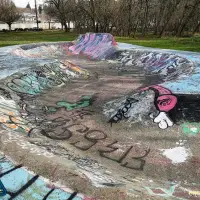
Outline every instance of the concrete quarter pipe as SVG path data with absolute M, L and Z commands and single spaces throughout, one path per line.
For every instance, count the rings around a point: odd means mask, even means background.
M 200 54 L 196 53 L 147 48 L 121 43 L 117 43 L 112 35 L 104 33 L 98 34 L 88 33 L 71 42 L 47 43 L 33 44 L 0 48 L 0 139 L 1 143 L 0 170 L 0 195 L 2 199 L 37 200 L 67 200 L 136 199 L 187 199 L 196 200 L 200 199 L 200 159 L 199 155 L 200 137 L 200 88 L 199 84 L 200 72 Z

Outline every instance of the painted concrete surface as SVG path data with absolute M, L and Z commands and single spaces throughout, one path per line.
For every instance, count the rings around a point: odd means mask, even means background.
M 161 83 L 162 86 L 170 89 L 173 93 L 180 94 L 199 94 L 199 84 L 198 84 L 200 68 L 200 53 L 191 52 L 185 51 L 171 50 L 159 49 L 146 47 L 142 47 L 137 45 L 132 45 L 123 43 L 119 43 L 119 48 L 122 49 L 129 49 L 135 51 L 142 51 L 157 52 L 171 54 L 175 54 L 175 55 L 183 57 L 193 62 L 194 66 L 194 70 L 192 74 L 188 76 L 183 77 L 180 81 L 179 79 L 177 80 L 169 81 L 162 84 Z
M 0 124 L 5 131 L 0 131 L 1 150 L 20 163 L 22 154 L 24 154 L 24 165 L 36 174 L 41 170 L 49 167 L 42 162 L 43 158 L 60 163 L 63 168 L 72 168 L 76 175 L 85 181 L 80 187 L 78 180 L 74 180 L 74 185 L 79 185 L 79 192 L 97 199 L 161 199 L 165 198 L 190 199 L 199 199 L 199 151 L 199 120 L 200 116 L 198 80 L 199 73 L 200 55 L 196 53 L 144 48 L 133 45 L 121 43 L 117 44 L 111 34 L 87 34 L 79 37 L 76 41 L 70 42 L 32 44 L 0 48 L 0 67 L 1 71 L 0 90 Z M 8 182 L 16 179 L 15 175 L 7 177 L 2 180 L 7 190 L 15 193 L 20 189 L 20 185 L 16 184 L 8 186 Z M 29 191 L 34 199 L 41 199 L 48 189 L 42 189 L 45 184 L 39 176 L 35 182 L 40 181 L 40 190 L 36 192 Z M 20 168 L 20 173 L 26 173 L 22 181 L 24 185 L 35 176 Z M 60 190 L 54 195 L 71 195 L 74 193 Z M 61 175 L 59 178 L 69 185 L 73 183 Z M 31 165 L 26 159 L 35 159 L 39 162 Z M 8 151 L 12 148 L 21 149 L 21 151 Z M 62 199 L 71 198 L 66 196 L 58 196 Z M 74 199 L 85 197 L 77 195 Z M 70 187 L 75 192 L 74 186 Z M 56 199 L 53 194 L 51 199 Z
M 0 175 L 2 184 L 6 189 L 6 195 L 1 196 L 1 199 L 5 200 L 12 199 L 26 200 L 29 199 L 39 200 L 44 199 L 52 200 L 57 199 L 68 199 L 79 200 L 90 199 L 81 194 L 75 193 L 72 190 L 65 188 L 65 190 L 59 189 L 59 187 L 62 188 L 62 186 L 55 185 L 51 188 L 49 183 L 43 178 L 40 178 L 39 176 L 29 172 L 21 166 L 15 166 L 13 163 L 3 156 L 1 156 L 0 159 L 0 165 L 1 173 Z

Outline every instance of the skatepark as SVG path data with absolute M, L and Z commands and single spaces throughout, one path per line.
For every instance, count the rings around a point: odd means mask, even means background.
M 200 74 L 200 53 L 173 50 L 157 49 L 116 42 L 112 35 L 105 33 L 87 33 L 78 37 L 75 41 L 50 43 L 43 43 L 11 46 L 0 48 L 0 142 L 1 154 L 0 177 L 8 194 L 1 199 L 38 200 L 44 199 L 51 200 L 57 199 L 64 200 L 97 200 L 106 199 L 110 200 L 139 199 L 167 199 L 196 200 L 200 199 L 200 156 L 200 123 L 200 86 L 199 82 Z

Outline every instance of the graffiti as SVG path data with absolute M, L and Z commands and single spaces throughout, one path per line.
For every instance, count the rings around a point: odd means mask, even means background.
M 106 146 L 106 147 L 112 149 L 110 150 L 101 150 L 99 151 L 101 156 L 107 158 L 116 162 L 121 163 L 121 166 L 131 169 L 138 170 L 142 171 L 144 168 L 146 161 L 142 158 L 144 158 L 150 153 L 150 149 L 146 150 L 145 151 L 145 155 L 144 155 L 140 157 L 132 157 L 130 158 L 134 160 L 134 162 L 139 161 L 140 161 L 140 163 L 139 167 L 137 167 L 129 165 L 131 163 L 125 162 L 123 164 L 123 161 L 130 152 L 132 150 L 133 146 L 129 147 L 120 157 L 121 158 L 114 158 L 110 157 L 107 155 L 104 154 L 107 153 L 113 153 L 115 151 L 119 150 L 119 148 L 115 147 L 112 146 L 115 145 L 119 142 L 117 141 L 116 141 L 112 143 Z
M 149 175 L 154 164 L 162 164 L 162 169 L 157 172 L 160 173 L 167 164 L 171 164 L 169 158 L 162 159 L 162 153 L 154 159 L 154 151 L 141 145 L 150 143 L 158 144 L 159 148 L 163 148 L 160 139 L 169 140 L 167 143 L 169 149 L 171 144 L 177 142 L 163 136 L 154 139 L 154 135 L 160 131 L 153 128 L 151 134 L 143 133 L 143 126 L 148 125 L 152 126 L 152 121 L 160 128 L 164 130 L 177 122 L 174 117 L 172 112 L 177 110 L 177 98 L 173 89 L 156 85 L 151 86 L 140 93 L 136 91 L 129 95 L 132 89 L 139 87 L 143 84 L 143 74 L 153 78 L 159 76 L 164 80 L 168 80 L 190 74 L 192 63 L 188 60 L 171 54 L 154 52 L 152 53 L 139 49 L 127 51 L 127 57 L 121 59 L 122 65 L 118 63 L 116 66 L 125 71 L 126 69 L 126 76 L 119 78 L 123 81 L 117 82 L 120 74 L 111 68 L 114 62 L 109 64 L 105 61 L 97 62 L 86 61 L 82 56 L 88 56 L 93 59 L 107 59 L 115 50 L 115 43 L 112 37 L 107 34 L 87 34 L 80 37 L 78 41 L 73 45 L 56 44 L 56 46 L 47 44 L 24 47 L 19 47 L 24 51 L 18 55 L 37 59 L 20 58 L 16 56 L 16 71 L 20 72 L 1 81 L 0 95 L 5 99 L 0 102 L 0 123 L 5 127 L 25 133 L 27 137 L 18 137 L 18 134 L 6 133 L 2 141 L 5 141 L 4 147 L 8 144 L 8 148 L 13 145 L 22 150 L 22 153 L 41 155 L 46 156 L 50 158 L 57 155 L 69 158 L 73 161 L 79 156 L 87 155 L 89 158 L 97 156 L 99 160 L 107 162 L 109 166 L 114 165 L 118 166 L 125 173 L 145 170 Z M 119 101 L 108 107 L 109 113 L 106 121 L 99 111 L 103 102 L 117 97 L 121 96 Z M 94 90 L 98 90 L 98 101 L 92 106 L 92 97 L 88 96 L 84 96 L 74 101 L 73 99 L 78 95 L 83 94 L 89 95 L 94 93 Z M 123 132 L 115 134 L 108 126 L 101 128 L 105 121 L 116 125 L 116 130 Z M 191 127 L 187 124 L 188 129 L 184 127 L 185 134 L 196 135 L 198 131 L 195 127 Z M 51 188 L 39 199 L 49 199 L 55 192 L 56 188 Z M 63 87 L 58 89 L 54 88 L 53 92 L 49 91 L 55 86 L 64 86 L 70 79 L 71 78 L 82 77 L 78 80 L 74 79 L 68 87 Z M 96 70 L 98 79 L 91 81 L 87 78 Z M 136 73 L 133 76 L 125 66 L 130 65 Z M 189 195 L 198 196 L 198 189 L 192 189 Z M 124 127 L 132 124 L 139 122 L 141 123 L 132 128 Z M 82 64 L 88 69 L 91 70 L 91 74 L 86 70 L 81 68 Z M 31 72 L 23 71 L 26 66 L 31 68 Z M 173 175 L 178 167 L 172 165 Z M 72 194 L 71 199 L 78 196 L 76 191 Z M 16 190 L 8 190 L 14 193 L 18 193 L 21 187 Z M 113 186 L 112 182 L 108 184 L 102 181 L 103 184 Z M 90 106 L 94 111 L 84 109 Z M 33 187 L 40 177 L 30 186 Z M 134 134 L 129 134 L 134 130 L 138 131 Z M 133 144 L 134 140 L 137 140 L 138 144 Z M 24 185 L 35 177 L 31 177 Z M 58 60 L 50 59 L 57 56 Z M 45 66 L 44 63 L 54 62 Z M 11 67 L 15 66 L 11 62 L 9 62 Z M 36 66 L 42 62 L 43 66 Z M 180 174 L 180 179 L 185 175 Z M 43 59 L 46 55 L 49 59 Z M 79 67 L 76 63 L 82 63 Z M 69 94 L 71 98 L 66 98 Z M 70 57 L 72 54 L 77 56 Z M 62 50 L 59 55 L 60 48 Z M 59 100 L 58 96 L 62 96 Z M 6 67 L 10 65 L 5 64 Z M 8 92 L 5 90 L 9 88 Z M 189 166 L 190 162 L 186 164 Z
M 71 112 L 71 114 L 69 116 L 72 121 L 74 121 L 81 120 L 85 118 L 85 116 L 92 116 L 93 113 L 94 112 L 89 110 L 83 109 L 79 110 L 78 110 Z
M 169 127 L 173 126 L 173 122 L 172 121 L 169 117 L 165 112 L 160 112 L 158 116 L 154 117 L 151 113 L 150 116 L 150 118 L 152 118 L 155 124 L 156 123 L 157 123 L 159 127 L 159 128 L 164 129 L 168 128 Z
M 32 95 L 36 95 L 41 93 L 42 91 L 43 90 L 52 88 L 54 86 L 60 86 L 64 84 L 69 80 L 69 76 L 68 75 L 63 73 L 58 67 L 54 66 L 49 66 L 45 65 L 41 67 L 41 70 L 31 72 L 30 74 L 26 74 L 12 80 L 12 82 L 7 83 L 7 87 L 13 91 L 19 93 Z
M 109 121 L 109 124 L 110 122 L 112 127 L 112 123 L 116 123 L 124 118 L 127 119 L 130 117 L 126 116 L 126 114 L 132 106 L 132 104 L 138 102 L 138 100 L 132 98 L 128 98 L 124 104 L 124 107 L 118 110 L 117 114 L 112 117 Z
M 150 114 L 150 118 L 152 118 L 154 122 L 158 124 L 159 128 L 164 129 L 165 129 L 174 125 L 173 121 L 170 118 L 167 113 L 175 107 L 177 103 L 177 98 L 173 95 L 171 93 L 168 89 L 162 87 L 157 85 L 155 85 L 147 88 L 141 89 L 144 90 L 149 89 L 154 91 L 155 93 L 155 100 L 154 102 L 155 106 L 159 112 L 160 113 L 156 116 L 155 117 L 153 113 Z
M 36 95 L 42 92 L 41 91 L 41 90 L 48 89 L 51 87 L 50 80 L 46 79 L 46 77 L 40 77 L 42 74 L 41 72 L 39 76 L 38 75 L 37 73 L 33 73 L 30 75 L 22 75 L 21 77 L 11 80 L 13 81 L 7 84 L 8 88 L 15 92 L 20 93 L 32 95 Z
M 199 134 L 200 132 L 200 124 L 198 123 L 185 123 L 181 125 L 181 128 L 184 135 L 189 136 L 195 136 Z
M 0 88 L 0 96 L 2 96 L 7 99 L 12 99 L 10 93 L 9 92 L 2 88 Z
M 52 86 L 59 86 L 63 85 L 69 81 L 69 79 L 73 77 L 73 75 L 69 73 L 65 72 L 62 71 L 61 66 L 60 64 L 52 63 L 51 64 L 45 65 L 40 67 L 39 69 L 41 69 L 41 70 L 46 76 L 49 80 L 53 81 L 54 85 Z
M 0 196 L 4 196 L 8 193 L 7 192 L 2 182 L 1 181 L 0 179 Z
M 0 175 L 1 180 L 5 187 L 7 191 L 6 197 L 10 200 L 18 198 L 20 199 L 41 200 L 52 200 L 56 199 L 77 200 L 84 200 L 88 198 L 89 200 L 89 198 L 84 195 L 66 188 L 61 189 L 59 186 L 55 185 L 53 189 L 49 189 L 48 187 L 48 183 L 46 183 L 43 179 L 43 178 L 38 175 L 33 175 L 24 169 L 23 170 L 22 165 L 20 165 L 14 166 L 9 160 L 4 157 L 1 156 L 0 161 L 1 172 Z
M 200 196 L 200 191 L 189 191 L 189 195 L 193 195 L 197 197 L 198 196 Z
M 26 132 L 30 130 L 29 126 L 27 121 L 20 117 L 19 108 L 16 104 L 15 101 L 8 99 L 3 98 L 5 97 L 0 96 L 0 124 L 1 124 L 5 127 L 12 129 L 19 132 Z
M 148 68 L 150 68 L 152 72 L 159 71 L 157 72 L 161 71 L 164 72 L 163 68 L 164 69 L 166 69 L 166 73 L 170 73 L 174 72 L 176 67 L 182 64 L 188 64 L 189 62 L 189 61 L 185 59 L 175 55 L 171 54 L 164 54 L 152 52 L 150 53 L 143 54 L 145 55 L 141 57 L 141 62 L 149 65 Z
M 144 124 L 149 118 L 153 119 L 154 123 L 158 124 L 159 128 L 164 129 L 170 127 L 174 124 L 169 115 L 169 114 L 175 107 L 177 103 L 177 97 L 175 96 L 167 89 L 158 85 L 154 85 L 149 87 L 144 88 L 133 94 L 128 96 L 122 97 L 118 99 L 110 101 L 104 105 L 104 114 L 108 117 L 111 124 L 116 123 L 124 119 L 128 122 L 132 123 L 141 122 Z M 117 110 L 117 114 L 116 111 L 114 111 Z
M 192 199 L 193 200 L 198 200 L 200 195 L 200 191 L 193 189 L 191 189 L 192 188 L 198 188 L 195 186 L 185 186 L 187 187 L 191 188 L 190 189 L 185 188 L 185 187 L 180 186 L 180 184 L 174 183 L 169 183 L 167 189 L 166 189 L 159 187 L 144 187 L 148 192 L 150 195 L 154 196 L 158 196 L 168 198 L 174 198 L 182 200 Z
M 88 33 L 84 35 L 82 35 L 80 36 L 75 43 L 75 45 L 69 47 L 69 50 L 74 54 L 82 54 L 88 56 L 93 59 L 104 59 L 112 54 L 114 54 L 116 51 L 115 47 L 117 43 L 115 41 L 113 36 L 109 34 L 105 33 L 101 33 L 97 34 L 93 33 Z
M 76 76 L 76 74 L 80 75 L 84 75 L 85 78 L 88 78 L 90 75 L 89 71 L 88 71 L 84 69 L 79 67 L 71 62 L 67 60 L 63 60 L 59 62 L 63 65 L 60 66 L 63 71 L 64 69 L 64 72 L 68 74 L 69 72 L 69 71 L 74 73 L 74 76 Z
M 165 80 L 170 80 L 176 78 L 181 75 L 187 75 L 192 72 L 193 68 L 192 67 L 192 62 L 186 59 L 176 55 L 163 53 L 156 52 L 132 51 L 124 51 L 120 53 L 121 54 L 117 57 L 117 61 L 121 62 L 124 66 L 133 66 L 135 65 L 143 68 L 144 69 L 146 74 L 152 74 L 152 75 L 156 74 L 160 75 L 161 78 Z
M 57 107 L 46 107 L 48 113 L 49 112 L 56 112 L 58 108 L 65 108 L 67 112 L 68 111 L 73 111 L 71 110 L 82 108 L 87 107 L 93 104 L 91 103 L 94 101 L 91 96 L 82 96 L 79 101 L 78 101 L 75 103 L 70 102 L 66 101 L 60 101 L 56 103 Z
M 83 151 L 86 151 L 97 145 L 98 142 L 105 141 L 107 137 L 107 134 L 100 130 L 94 130 L 80 123 L 74 123 L 66 126 L 66 124 L 70 122 L 70 119 L 60 117 L 52 120 L 53 121 L 48 121 L 44 122 L 38 127 L 31 129 L 29 133 L 28 132 L 29 137 L 34 137 L 39 135 L 40 134 L 50 139 L 57 140 L 55 141 L 70 140 L 70 144 L 79 149 Z M 114 146 L 117 145 L 118 141 L 116 141 L 105 146 L 106 149 L 112 149 L 110 150 L 105 150 L 101 149 L 104 148 L 98 149 L 99 155 L 106 158 L 114 161 L 121 164 L 121 166 L 132 169 L 137 170 L 143 170 L 146 162 L 144 159 L 149 153 L 151 149 L 145 150 L 145 154 L 142 156 L 135 157 L 131 157 L 131 159 L 138 163 L 139 161 L 139 167 L 132 166 L 129 162 L 123 162 L 124 160 L 131 151 L 133 148 L 133 146 L 129 147 L 120 157 L 121 158 L 113 158 L 109 154 L 120 151 L 120 148 Z M 75 138 L 78 136 L 78 140 Z
M 11 53 L 18 56 L 22 57 L 33 58 L 56 58 L 66 54 L 66 51 L 68 51 L 68 47 L 72 45 L 72 43 L 70 42 L 66 43 L 67 42 L 63 43 L 55 43 L 52 45 L 43 44 L 39 44 L 35 45 L 36 44 L 26 45 L 22 46 L 19 48 L 14 49 Z
M 165 197 L 169 197 L 173 196 L 173 194 L 175 190 L 175 189 L 177 186 L 177 185 L 173 183 L 171 184 L 170 185 L 169 189 L 158 188 L 154 188 L 153 190 L 153 188 L 145 187 L 151 196 L 152 195 Z
M 191 189 L 182 188 L 183 190 L 188 192 L 190 194 L 188 195 L 194 196 L 199 198 L 200 196 L 200 191 L 190 190 Z

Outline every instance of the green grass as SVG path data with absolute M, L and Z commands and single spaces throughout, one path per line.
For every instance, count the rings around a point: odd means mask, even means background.
M 43 31 L 41 32 L 16 32 L 0 33 L 0 47 L 8 46 L 12 45 L 23 44 L 33 43 L 44 42 L 48 42 L 67 41 L 71 41 L 75 39 L 79 35 L 71 33 L 66 33 L 63 31 Z
M 192 37 L 182 38 L 170 37 L 158 38 L 152 35 L 147 35 L 147 36 L 143 38 L 138 36 L 139 37 L 134 38 L 122 37 L 115 37 L 118 42 L 122 42 L 139 45 L 141 46 L 158 48 L 167 49 L 183 50 L 187 51 L 200 52 L 200 35 Z M 42 42 L 46 42 L 67 41 L 71 41 L 77 38 L 78 34 L 70 33 L 66 33 L 63 31 L 44 31 L 42 32 L 16 32 L 0 33 L 0 47 L 21 44 L 33 43 Z
M 171 37 L 157 38 L 154 36 L 150 36 L 152 37 L 147 36 L 146 38 L 139 38 L 135 39 L 124 37 L 116 37 L 116 40 L 119 42 L 123 42 L 138 45 L 148 47 L 160 48 L 165 49 L 170 49 L 187 51 L 200 52 L 200 36 L 198 36 L 183 38 Z

